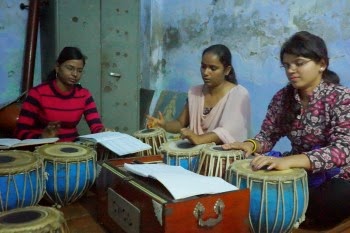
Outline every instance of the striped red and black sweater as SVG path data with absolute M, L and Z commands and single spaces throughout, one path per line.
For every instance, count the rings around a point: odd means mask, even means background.
M 91 133 L 96 133 L 101 131 L 104 127 L 90 91 L 78 85 L 76 85 L 71 92 L 64 92 L 60 91 L 55 80 L 38 85 L 30 90 L 26 99 L 22 105 L 14 136 L 20 139 L 38 138 L 41 136 L 43 129 L 47 126 L 48 122 L 59 121 L 61 124 L 58 134 L 59 141 L 74 141 L 79 136 L 77 126 L 83 115 L 90 128 Z

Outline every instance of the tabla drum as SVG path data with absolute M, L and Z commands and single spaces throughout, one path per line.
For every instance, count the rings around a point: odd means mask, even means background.
M 69 231 L 66 221 L 63 216 L 62 212 L 56 209 L 51 207 L 37 206 L 28 206 L 30 207 L 19 208 L 4 212 L 0 214 L 0 233 L 26 233 L 30 232 L 41 233 L 68 233 Z
M 148 150 L 142 151 L 137 153 L 137 156 L 144 156 L 155 155 L 159 153 L 159 148 L 163 143 L 167 142 L 166 134 L 164 129 L 160 128 L 149 128 L 151 129 L 146 129 L 140 130 L 134 133 L 134 137 L 135 137 L 145 143 L 150 145 L 152 148 Z
M 45 187 L 44 170 L 44 164 L 42 159 L 31 152 L 27 151 L 11 150 L 0 151 L 0 211 L 6 211 L 11 209 L 35 205 L 41 200 L 44 194 Z
M 220 177 L 226 180 L 226 172 L 233 161 L 244 159 L 244 152 L 240 150 L 224 150 L 221 146 L 215 145 L 206 145 L 200 152 L 199 165 L 197 173 L 207 176 L 215 176 Z
M 160 152 L 163 156 L 164 162 L 165 164 L 181 166 L 186 169 L 195 172 L 197 171 L 198 167 L 199 158 L 200 150 L 207 144 L 195 145 L 191 143 L 187 140 L 179 140 L 175 141 L 169 141 L 165 143 L 163 143 L 160 147 Z
M 114 153 L 107 148 L 100 144 L 92 141 L 87 140 L 84 140 L 80 141 L 74 142 L 81 145 L 90 147 L 91 148 L 96 151 L 96 161 L 105 161 L 111 159 L 116 158 L 116 157 L 115 153 Z
M 48 176 L 46 184 L 46 195 L 48 200 L 56 204 L 65 205 L 69 204 L 75 201 L 85 194 L 92 186 L 96 178 L 96 151 L 87 146 L 71 143 L 58 142 L 58 143 L 44 145 L 37 148 L 34 153 L 43 157 L 45 166 L 45 170 Z
M 250 211 L 249 216 L 251 228 L 253 232 L 291 232 L 293 228 L 297 228 L 301 222 L 305 220 L 305 214 L 308 203 L 308 189 L 307 174 L 304 169 L 292 169 L 280 171 L 272 170 L 263 170 L 253 171 L 250 165 L 251 159 L 246 159 L 233 162 L 229 170 L 229 182 L 241 189 L 246 188 L 250 188 Z

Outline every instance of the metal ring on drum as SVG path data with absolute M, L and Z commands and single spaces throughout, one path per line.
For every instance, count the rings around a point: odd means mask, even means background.
M 96 178 L 96 151 L 87 146 L 81 145 L 74 143 L 67 143 L 59 142 L 57 143 L 44 145 L 37 148 L 34 153 L 43 157 L 45 166 L 45 170 L 48 176 L 46 184 L 46 196 L 50 202 L 57 204 L 66 205 L 75 201 L 84 195 L 92 186 Z
M 151 128 L 149 129 L 143 129 L 138 131 L 133 134 L 136 138 L 147 144 L 151 146 L 152 148 L 148 150 L 139 152 L 138 151 L 137 156 L 144 156 L 155 155 L 159 153 L 159 148 L 163 143 L 167 142 L 166 133 L 164 129 L 162 128 Z
M 0 211 L 5 211 L 28 206 L 35 205 L 41 200 L 44 195 L 45 190 L 44 167 L 43 159 L 28 151 L 9 150 L 5 151 L 0 151 Z
M 19 208 L 4 212 L 0 214 L 0 228 L 2 233 L 11 233 L 15 232 L 17 233 L 40 232 L 46 232 L 65 233 L 69 232 L 67 224 L 62 212 L 56 209 L 51 207 L 37 206 L 28 206 L 30 207 Z
M 249 216 L 252 232 L 282 232 L 280 233 L 290 232 L 301 224 L 305 219 L 305 213 L 308 205 L 309 195 L 306 170 L 298 168 L 279 171 L 275 170 L 261 170 L 253 171 L 250 165 L 251 159 L 246 159 L 233 162 L 229 170 L 228 181 L 240 189 L 250 188 L 250 211 Z
M 167 164 L 172 165 L 181 166 L 186 169 L 191 171 L 196 172 L 198 168 L 199 159 L 199 155 L 201 150 L 206 144 L 195 145 L 191 143 L 187 140 L 179 140 L 175 141 L 169 141 L 165 143 L 163 143 L 160 147 L 160 151 L 163 156 L 164 163 Z
M 200 151 L 199 164 L 198 168 L 197 173 L 207 176 L 213 176 L 220 177 L 226 180 L 226 174 L 230 166 L 234 161 L 244 159 L 244 152 L 240 150 L 224 150 L 221 146 L 217 145 L 207 145 Z

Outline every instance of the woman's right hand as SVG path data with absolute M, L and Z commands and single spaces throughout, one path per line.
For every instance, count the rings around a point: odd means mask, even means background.
M 58 133 L 59 130 L 61 126 L 59 121 L 54 121 L 56 122 L 49 122 L 47 126 L 44 129 L 41 136 L 43 138 L 48 138 L 57 137 Z
M 234 142 L 232 143 L 227 143 L 222 145 L 222 148 L 226 150 L 242 150 L 246 152 L 245 155 L 246 159 L 249 155 L 253 154 L 254 145 L 250 142 Z
M 165 125 L 165 121 L 162 113 L 160 112 L 158 112 L 159 118 L 154 117 L 149 115 L 145 116 L 147 117 L 147 121 L 146 126 L 148 128 L 154 128 L 159 127 L 163 128 Z

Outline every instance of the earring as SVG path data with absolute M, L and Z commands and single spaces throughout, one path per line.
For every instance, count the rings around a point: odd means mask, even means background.
M 56 74 L 56 80 L 58 77 L 58 73 L 56 71 L 55 76 Z
M 324 71 L 324 70 L 323 66 L 321 69 L 320 67 L 320 71 Z

